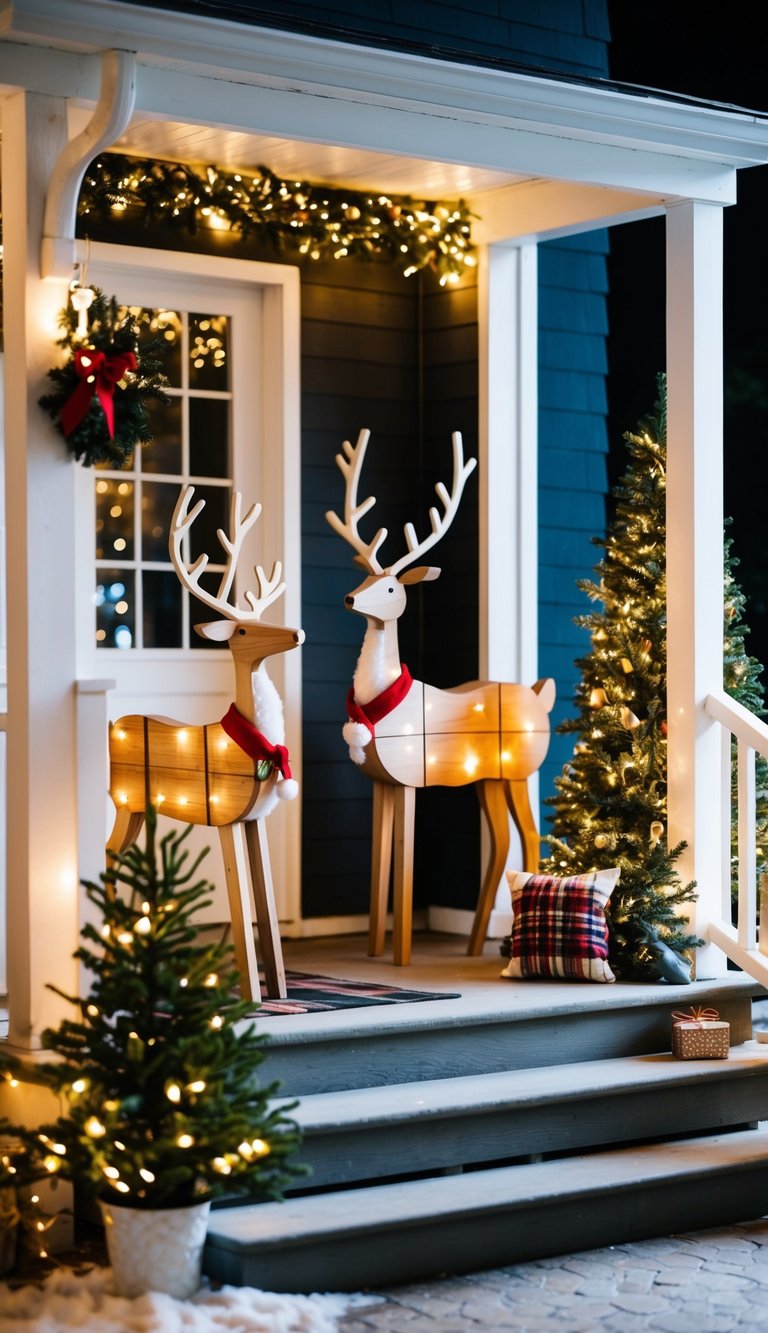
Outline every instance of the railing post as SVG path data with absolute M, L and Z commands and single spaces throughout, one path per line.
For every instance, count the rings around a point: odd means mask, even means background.
M 756 848 L 755 837 L 756 827 L 755 750 L 739 739 L 737 751 L 738 793 L 738 877 L 739 890 L 738 913 L 738 943 L 746 949 L 755 949 L 757 940 L 756 919 L 757 904 L 756 885 Z

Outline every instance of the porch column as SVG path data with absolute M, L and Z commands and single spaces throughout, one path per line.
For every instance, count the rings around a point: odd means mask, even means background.
M 722 307 L 722 208 L 718 205 L 685 201 L 667 211 L 667 358 L 668 386 L 667 563 L 668 631 L 668 798 L 670 847 L 684 839 L 688 845 L 677 865 L 681 878 L 697 882 L 698 901 L 691 913 L 695 932 L 705 937 L 709 922 L 721 918 L 723 849 L 723 802 L 720 728 L 704 714 L 702 703 L 709 692 L 723 688 L 723 612 Z M 699 980 L 726 973 L 726 957 L 711 944 L 696 953 L 696 972 Z
M 57 316 L 67 297 L 66 280 L 41 282 L 39 270 L 44 198 L 52 166 L 66 139 L 66 104 L 59 98 L 16 93 L 2 105 L 2 153 L 5 304 L 5 463 L 6 473 L 8 692 L 7 764 L 8 972 L 11 1046 L 21 1050 L 33 1048 L 41 1028 L 57 1022 L 65 1005 L 45 987 L 50 982 L 71 993 L 76 989 L 77 973 L 72 954 L 78 943 L 77 810 L 76 798 L 74 578 L 75 522 L 75 464 L 37 401 L 45 386 L 45 371 L 59 358 Z M 101 825 L 103 809 L 93 812 Z
M 479 666 L 480 678 L 534 684 L 538 674 L 538 536 L 537 471 L 538 355 L 537 244 L 491 245 L 482 249 L 479 273 Z M 511 928 L 511 908 L 506 884 L 501 884 L 489 927 L 490 936 L 504 936 Z M 522 866 L 518 834 L 513 826 L 510 865 Z M 535 812 L 539 803 L 537 777 L 531 778 L 531 802 Z

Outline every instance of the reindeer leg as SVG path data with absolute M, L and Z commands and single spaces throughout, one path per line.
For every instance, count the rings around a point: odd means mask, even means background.
M 245 827 L 259 936 L 259 944 L 265 972 L 266 993 L 269 998 L 286 998 L 287 992 L 277 911 L 272 878 L 265 824 L 263 819 L 246 820 Z
M 540 851 L 540 838 L 531 807 L 527 781 L 523 779 L 511 779 L 504 782 L 509 809 L 521 839 L 523 851 L 523 869 L 529 873 L 536 873 L 539 867 Z
M 242 822 L 218 827 L 223 857 L 232 928 L 232 935 L 236 965 L 240 974 L 241 991 L 244 999 L 260 1001 L 261 995 L 250 905 L 248 878 L 248 867 L 243 826 Z
M 510 842 L 509 820 L 505 795 L 502 782 L 497 780 L 484 780 L 477 783 L 478 797 L 487 822 L 491 844 L 488 864 L 479 896 L 467 953 L 471 956 L 478 956 L 482 951 L 497 890 L 505 868 Z
M 383 954 L 384 948 L 392 853 L 395 788 L 391 784 L 373 781 L 373 819 L 371 865 L 371 886 L 368 955 L 377 958 Z
M 108 871 L 114 868 L 116 856 L 122 853 L 134 842 L 138 839 L 144 825 L 145 815 L 143 811 L 135 812 L 130 811 L 126 806 L 119 806 L 117 810 L 114 824 L 106 845 L 106 863 Z M 114 885 L 107 884 L 107 889 L 111 896 L 114 892 Z
M 415 800 L 415 789 L 411 787 L 394 787 L 394 874 L 393 897 L 393 960 L 396 965 L 407 966 L 411 959 Z

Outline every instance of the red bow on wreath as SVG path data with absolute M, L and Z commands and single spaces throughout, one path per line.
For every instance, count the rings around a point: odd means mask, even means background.
M 65 436 L 71 435 L 78 427 L 87 413 L 95 393 L 105 414 L 110 439 L 114 438 L 114 387 L 123 377 L 127 371 L 136 370 L 137 357 L 130 351 L 109 356 L 102 351 L 91 348 L 77 350 L 74 355 L 74 368 L 81 382 L 61 409 L 60 420 Z

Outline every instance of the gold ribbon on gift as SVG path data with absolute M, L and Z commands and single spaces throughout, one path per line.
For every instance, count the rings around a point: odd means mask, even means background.
M 692 1006 L 689 1012 L 677 1011 L 673 1011 L 672 1015 L 673 1023 L 677 1024 L 681 1022 L 701 1024 L 708 1022 L 719 1021 L 719 1013 L 715 1009 L 701 1006 Z

